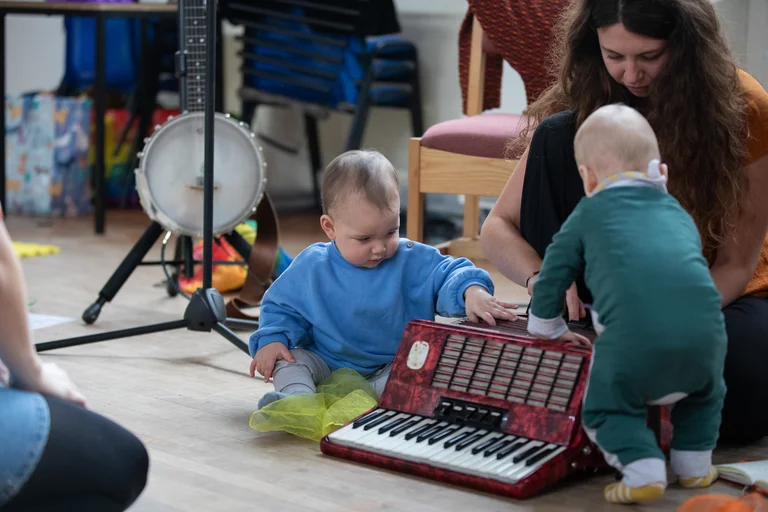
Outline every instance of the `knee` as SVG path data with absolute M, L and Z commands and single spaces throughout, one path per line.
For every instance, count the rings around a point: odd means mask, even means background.
M 764 369 L 764 362 L 768 356 L 768 300 L 751 297 L 743 297 L 724 309 L 728 342 L 724 372 L 726 396 L 722 414 L 722 425 L 720 431 L 721 442 L 730 443 L 736 442 L 740 444 L 755 442 L 768 435 L 768 376 Z
M 116 498 L 126 509 L 129 506 L 138 498 L 145 488 L 148 479 L 149 465 L 149 455 L 147 450 L 143 443 L 136 437 L 132 434 L 128 433 L 128 437 L 119 456 L 122 459 L 123 471 L 122 487 L 119 494 Z

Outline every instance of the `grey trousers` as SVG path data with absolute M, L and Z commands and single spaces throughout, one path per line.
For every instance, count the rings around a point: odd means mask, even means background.
M 299 394 L 316 393 L 316 386 L 331 375 L 330 368 L 318 355 L 306 350 L 297 348 L 290 351 L 296 362 L 292 363 L 284 360 L 277 360 L 273 373 L 273 380 L 276 391 L 290 395 Z M 391 363 L 365 377 L 376 393 L 377 397 L 380 397 L 385 387 L 391 367 Z

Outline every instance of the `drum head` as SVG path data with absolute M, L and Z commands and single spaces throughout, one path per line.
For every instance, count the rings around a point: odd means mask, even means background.
M 204 190 L 203 186 L 204 152 L 204 112 L 191 112 L 172 119 L 157 130 L 145 147 L 137 174 L 137 190 L 145 210 L 150 217 L 174 233 L 198 237 L 203 235 Z M 250 216 L 263 197 L 266 181 L 265 168 L 262 153 L 250 131 L 228 116 L 216 112 L 214 120 L 214 151 L 213 234 L 217 235 L 230 232 Z

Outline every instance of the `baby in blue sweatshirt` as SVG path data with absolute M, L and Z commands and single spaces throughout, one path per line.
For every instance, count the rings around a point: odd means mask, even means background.
M 321 226 L 331 242 L 313 244 L 301 252 L 265 293 L 260 312 L 260 328 L 250 336 L 251 378 L 257 370 L 267 382 L 273 376 L 275 391 L 263 395 L 259 408 L 288 395 L 317 392 L 315 386 L 339 368 L 351 368 L 364 376 L 380 397 L 407 323 L 416 319 L 434 320 L 436 315 L 447 317 L 467 316 L 472 320 L 495 324 L 495 319 L 516 320 L 512 305 L 493 298 L 494 287 L 488 272 L 473 265 L 468 259 L 444 256 L 434 247 L 400 238 L 400 196 L 397 172 L 389 161 L 378 152 L 355 150 L 340 155 L 329 164 L 323 176 Z

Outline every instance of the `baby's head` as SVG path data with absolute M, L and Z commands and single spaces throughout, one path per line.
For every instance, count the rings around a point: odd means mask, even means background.
M 321 218 L 321 227 L 338 248 L 344 258 L 354 265 L 373 268 L 396 252 L 399 244 L 400 210 L 400 192 L 397 171 L 382 154 L 371 150 L 352 150 L 344 153 L 334 159 L 327 167 L 324 173 L 322 185 L 323 214 Z
M 660 159 L 659 145 L 654 132 L 647 120 L 636 110 L 620 104 L 614 104 L 602 107 L 593 112 L 582 124 L 576 134 L 574 142 L 575 157 L 587 196 L 590 196 L 599 182 L 619 172 L 631 171 L 646 172 L 651 161 Z M 663 176 L 667 177 L 667 165 L 661 164 L 659 170 Z

